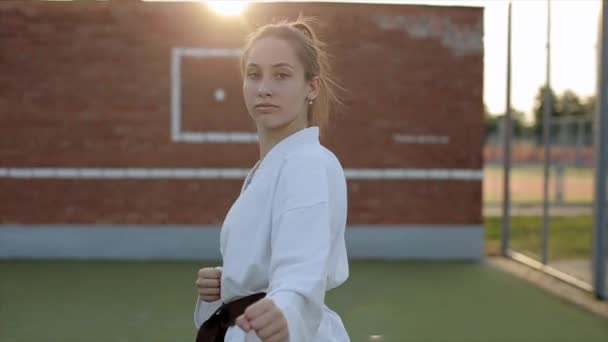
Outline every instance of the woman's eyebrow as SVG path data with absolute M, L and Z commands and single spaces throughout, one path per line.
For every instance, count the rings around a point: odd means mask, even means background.
M 274 64 L 271 66 L 276 67 L 288 67 L 294 69 L 296 69 L 293 66 L 288 63 L 284 62 L 282 62 Z
M 280 67 L 287 67 L 292 69 L 296 69 L 293 66 L 288 63 L 284 62 L 280 62 L 272 65 L 271 66 L 275 68 Z M 246 66 L 249 68 L 259 68 L 259 65 L 255 63 L 250 63 Z

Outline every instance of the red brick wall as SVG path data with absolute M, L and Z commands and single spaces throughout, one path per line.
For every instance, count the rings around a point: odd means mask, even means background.
M 348 90 L 344 97 L 345 106 L 334 115 L 324 143 L 338 155 L 345 168 L 407 168 L 480 169 L 482 165 L 483 124 L 482 91 L 482 10 L 478 8 L 322 3 L 268 3 L 251 5 L 241 18 L 218 17 L 199 3 L 79 2 L 2 1 L 0 11 L 0 167 L 228 167 L 249 168 L 257 161 L 256 144 L 202 144 L 171 141 L 171 50 L 175 47 L 238 48 L 254 26 L 268 22 L 274 17 L 296 18 L 299 12 L 320 17 L 319 34 L 329 45 L 338 81 Z M 220 223 L 239 190 L 240 180 L 174 180 L 16 179 L 0 177 L 0 223 L 80 223 L 203 224 Z M 349 180 L 349 224 L 477 224 L 481 222 L 481 182 L 477 180 Z M 192 130 L 254 131 L 242 103 L 237 58 L 198 59 L 185 56 L 182 62 L 182 129 Z M 445 136 L 450 142 L 437 144 L 418 144 L 395 142 L 394 134 Z M 213 100 L 213 89 L 226 88 L 226 102 L 218 103 Z

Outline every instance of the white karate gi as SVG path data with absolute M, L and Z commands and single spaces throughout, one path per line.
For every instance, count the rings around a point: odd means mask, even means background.
M 221 300 L 209 304 L 197 298 L 194 319 L 197 328 L 223 303 L 259 292 L 265 292 L 282 311 L 287 319 L 291 342 L 336 342 L 349 341 L 348 335 L 339 316 L 324 304 L 325 292 L 340 285 L 348 278 L 349 270 L 344 238 L 347 212 L 347 193 L 346 182 L 342 167 L 333 153 L 319 143 L 319 127 L 308 127 L 280 140 L 249 173 L 239 196 L 230 209 L 222 225 L 220 243 L 223 265 L 221 284 Z M 254 332 L 246 333 L 236 325 L 228 329 L 225 341 L 234 342 L 260 341 Z

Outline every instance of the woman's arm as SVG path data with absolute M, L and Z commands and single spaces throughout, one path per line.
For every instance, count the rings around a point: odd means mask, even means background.
M 221 297 L 221 281 L 222 269 L 221 265 L 216 267 L 206 267 L 199 270 L 196 282 L 198 293 L 194 314 L 194 323 L 197 328 L 211 316 L 222 304 Z
M 285 161 L 279 177 L 274 198 L 271 243 L 270 283 L 268 296 L 283 313 L 286 318 L 291 342 L 312 341 L 319 327 L 323 310 L 326 287 L 327 262 L 330 250 L 329 182 L 326 169 L 321 158 L 314 155 L 308 156 L 295 156 Z

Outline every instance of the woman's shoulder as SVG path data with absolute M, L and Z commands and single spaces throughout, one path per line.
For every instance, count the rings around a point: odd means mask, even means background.
M 340 164 L 340 163 L 336 155 L 330 150 L 324 146 L 320 144 L 309 144 L 293 150 L 288 154 L 284 157 L 284 162 L 296 163 L 299 161 L 306 161 L 326 164 L 327 163 L 335 163 Z
M 316 168 L 322 168 L 332 173 L 337 171 L 341 173 L 344 171 L 338 158 L 331 150 L 320 144 L 311 144 L 294 150 L 290 153 L 286 155 L 283 161 L 284 166 L 289 165 L 290 169 L 294 168 L 301 168 L 305 169 Z

